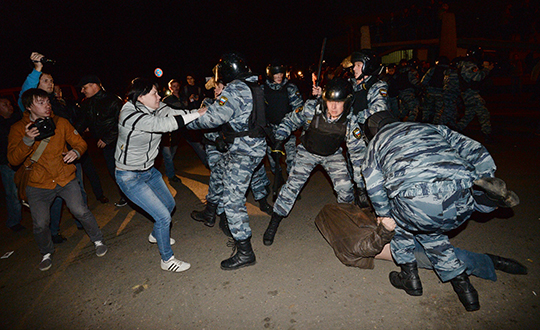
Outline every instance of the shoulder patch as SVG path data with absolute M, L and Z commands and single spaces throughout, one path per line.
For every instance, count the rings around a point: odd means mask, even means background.
M 227 103 L 228 99 L 226 97 L 222 96 L 220 97 L 218 102 L 220 106 L 222 106 Z
M 360 129 L 361 128 L 355 128 L 353 131 L 353 135 L 356 139 L 360 139 L 362 137 L 362 133 Z
M 298 113 L 303 110 L 303 106 L 299 107 L 295 110 L 295 113 Z
M 387 90 L 385 89 L 380 89 L 380 90 L 379 92 L 381 96 L 386 97 L 387 95 Z

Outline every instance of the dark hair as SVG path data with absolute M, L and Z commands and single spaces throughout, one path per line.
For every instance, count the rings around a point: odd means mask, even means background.
M 23 106 L 26 109 L 30 108 L 36 98 L 49 98 L 49 96 L 47 92 L 41 89 L 35 88 L 31 88 L 26 91 L 22 94 L 21 99 Z
M 176 79 L 171 79 L 168 83 L 169 88 L 173 83 L 181 83 Z
M 157 84 L 149 79 L 139 77 L 132 80 L 130 87 L 127 94 L 127 100 L 135 104 L 136 104 L 138 97 L 148 94 L 152 89 L 154 87 L 158 88 Z

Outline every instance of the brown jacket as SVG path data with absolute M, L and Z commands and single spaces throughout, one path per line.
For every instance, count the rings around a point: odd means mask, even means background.
M 51 137 L 49 142 L 38 161 L 33 166 L 28 185 L 37 188 L 51 189 L 55 188 L 57 184 L 63 187 L 75 178 L 76 165 L 72 164 L 68 164 L 63 161 L 63 153 L 68 152 L 67 143 L 78 153 L 79 157 L 87 150 L 87 144 L 79 134 L 69 122 L 69 121 L 61 117 L 56 118 L 52 115 L 56 122 L 56 127 L 55 134 Z M 29 146 L 22 140 L 25 136 L 25 126 L 32 121 L 29 118 L 30 111 L 24 111 L 23 119 L 12 125 L 8 139 L 8 160 L 14 167 L 24 163 L 27 165 L 30 164 L 30 157 L 42 141 L 35 141 Z
M 331 204 L 325 205 L 315 219 L 315 223 L 322 234 L 332 247 L 339 260 L 346 265 L 369 269 L 374 269 L 374 257 L 381 252 L 384 246 L 389 243 L 394 235 L 394 231 L 387 230 L 382 224 L 378 224 L 375 216 L 368 208 L 361 209 L 353 204 L 343 204 Z

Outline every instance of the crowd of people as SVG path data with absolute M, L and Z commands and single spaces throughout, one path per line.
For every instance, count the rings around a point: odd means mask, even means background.
M 43 72 L 42 54 L 32 53 L 30 57 L 35 66 L 22 87 L 19 112 L 5 99 L 0 99 L 2 134 L 2 178 L 10 207 L 7 226 L 16 231 L 25 229 L 20 223 L 21 209 L 14 178 L 18 167 L 31 170 L 24 200 L 30 208 L 34 235 L 42 257 L 39 270 L 51 269 L 55 243 L 61 243 L 63 238 L 58 231 L 63 202 L 95 245 L 97 257 L 103 257 L 107 251 L 102 232 L 88 207 L 83 175 L 88 177 L 97 200 L 108 203 L 91 159 L 86 152 L 88 146 L 82 134 L 89 133 L 104 157 L 108 172 L 117 184 L 120 200 L 114 204 L 120 208 L 130 201 L 150 215 L 155 222 L 147 241 L 157 244 L 162 270 L 179 273 L 190 268 L 189 263 L 176 258 L 171 247 L 176 242 L 170 235 L 172 216 L 176 203 L 155 163 L 159 153 L 163 156 L 166 175 L 170 183 L 179 182 L 173 163 L 180 137 L 184 135 L 210 173 L 205 209 L 191 212 L 191 218 L 213 228 L 219 215 L 222 232 L 230 238 L 234 248 L 232 256 L 221 262 L 221 270 L 232 270 L 255 265 L 256 256 L 251 243 L 252 235 L 246 204 L 246 195 L 250 189 L 261 210 L 271 215 L 262 242 L 267 246 L 274 244 L 279 227 L 283 226 L 310 174 L 320 164 L 329 176 L 337 197 L 338 206 L 373 215 L 375 232 L 363 238 L 371 249 L 359 251 L 361 258 L 394 260 L 402 271 L 389 273 L 391 285 L 415 297 L 423 293 L 417 267 L 433 268 L 443 282 L 450 282 L 467 311 L 480 309 L 478 294 L 470 282 L 469 275 L 495 280 L 495 269 L 514 274 L 527 274 L 527 269 L 515 260 L 492 255 L 482 255 L 454 248 L 445 233 L 466 222 L 473 211 L 490 212 L 499 207 L 514 207 L 520 200 L 495 173 L 495 163 L 483 145 L 459 133 L 475 115 L 479 116 L 486 139 L 490 139 L 489 114 L 476 88 L 490 71 L 489 63 L 483 66 L 481 48 L 471 48 L 467 57 L 450 61 L 443 57 L 421 77 L 414 61 L 402 61 L 395 68 L 382 66 L 378 54 L 368 48 L 355 52 L 343 60 L 340 71 L 324 81 L 317 77 L 308 100 L 304 100 L 297 86 L 287 78 L 287 64 L 277 58 L 270 62 L 262 79 L 251 71 L 246 58 L 237 52 L 222 55 L 205 87 L 214 92 L 214 97 L 205 98 L 202 90 L 189 75 L 183 88 L 177 79 L 168 83 L 171 94 L 162 101 L 158 85 L 150 79 L 135 77 L 124 100 L 105 91 L 98 76 L 90 75 L 80 78 L 79 87 L 85 97 L 79 104 L 68 102 L 55 94 L 53 76 Z M 458 99 L 463 99 L 466 116 L 457 122 L 455 116 Z M 283 185 L 275 183 L 282 174 L 281 155 L 285 155 L 286 179 Z M 276 180 L 272 186 L 265 167 L 266 157 Z M 277 198 L 273 206 L 266 200 L 272 191 Z
M 538 4 L 529 0 L 515 1 L 501 1 L 491 4 L 488 9 L 482 2 L 472 4 L 447 1 L 423 0 L 414 2 L 399 10 L 393 11 L 384 16 L 378 16 L 370 26 L 373 42 L 379 43 L 412 40 L 434 39 L 439 37 L 444 13 L 456 13 L 456 21 L 460 36 L 464 31 L 472 38 L 478 37 L 527 42 L 537 42 L 540 38 L 540 31 L 538 26 L 540 9 Z M 489 22 L 489 24 L 466 24 L 474 20 L 481 22 Z

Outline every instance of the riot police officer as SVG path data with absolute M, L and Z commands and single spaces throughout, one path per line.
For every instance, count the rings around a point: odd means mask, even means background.
M 447 56 L 441 56 L 437 59 L 435 67 L 430 68 L 423 77 L 420 84 L 426 89 L 426 94 L 422 106 L 422 122 L 432 123 L 437 112 L 444 107 L 444 103 L 443 92 L 445 72 L 448 70 L 450 62 Z
M 419 74 L 413 65 L 414 61 L 413 60 L 409 61 L 402 59 L 399 64 L 400 64 L 396 74 L 396 87 L 399 93 L 400 111 L 399 119 L 407 118 L 407 121 L 415 121 L 419 111 L 419 101 L 416 95 L 417 88 L 419 87 L 420 81 Z
M 264 92 L 266 103 L 266 117 L 267 125 L 271 128 L 274 139 L 279 125 L 286 115 L 292 111 L 296 111 L 302 107 L 304 102 L 297 86 L 292 83 L 285 77 L 286 71 L 286 66 L 279 60 L 273 60 L 266 68 L 266 79 L 264 84 L 262 85 Z M 284 141 L 284 149 L 286 156 L 287 173 L 290 173 L 296 149 L 296 137 L 292 134 Z M 276 169 L 280 170 L 279 164 L 275 164 L 273 157 L 271 157 L 271 151 L 269 147 L 267 153 L 272 172 Z
M 349 120 L 349 113 L 352 105 L 353 95 L 352 87 L 346 79 L 340 78 L 335 78 L 327 83 L 322 94 L 322 99 L 312 99 L 305 102 L 304 106 L 286 115 L 276 131 L 277 145 L 276 149 L 281 150 L 285 139 L 296 129 L 302 128 L 301 143 L 297 146 L 295 160 L 286 183 L 281 189 L 274 206 L 272 217 L 263 237 L 263 242 L 266 246 L 272 244 L 281 220 L 289 214 L 301 189 L 309 177 L 312 171 L 317 165 L 321 165 L 329 175 L 337 194 L 339 203 L 354 203 L 353 185 L 347 169 L 346 161 L 343 155 L 341 146 L 347 135 Z
M 383 68 L 380 63 L 380 59 L 375 52 L 369 49 L 363 49 L 357 52 L 354 52 L 341 63 L 345 67 L 350 68 L 353 77 L 349 80 L 352 84 L 354 93 L 354 100 L 350 117 L 348 133 L 346 140 L 347 151 L 351 162 L 354 181 L 357 189 L 357 203 L 362 207 L 370 206 L 365 189 L 365 184 L 362 176 L 361 169 L 362 164 L 365 158 L 366 150 L 366 145 L 364 139 L 362 138 L 363 132 L 362 128 L 365 121 L 369 116 L 377 112 L 388 110 L 388 83 L 378 78 Z
M 483 59 L 483 52 L 482 48 L 478 46 L 474 46 L 469 49 L 465 58 L 457 64 L 461 93 L 465 106 L 465 114 L 457 124 L 457 128 L 462 131 L 476 115 L 481 126 L 481 130 L 485 137 L 485 142 L 491 142 L 491 132 L 490 113 L 485 105 L 485 101 L 480 95 L 479 91 L 482 83 L 494 67 L 493 63 L 482 63 Z
M 221 269 L 230 270 L 252 265 L 256 263 L 256 258 L 251 245 L 251 229 L 249 225 L 249 219 L 245 205 L 246 199 L 245 195 L 255 170 L 259 165 L 264 157 L 267 145 L 263 128 L 258 125 L 251 125 L 252 119 L 264 121 L 264 99 L 262 99 L 262 91 L 256 93 L 256 88 L 260 88 L 257 83 L 257 76 L 252 74 L 243 56 L 238 53 L 230 53 L 222 56 L 215 69 L 216 81 L 223 81 L 225 87 L 215 103 L 209 106 L 207 112 L 208 116 L 195 121 L 192 126 L 198 128 L 213 128 L 223 125 L 220 134 L 227 145 L 227 150 L 222 154 L 223 178 L 223 188 L 222 201 L 229 227 L 235 242 L 236 252 L 232 257 L 221 262 Z M 261 94 L 261 101 L 253 97 Z M 262 113 L 255 112 L 262 108 Z

